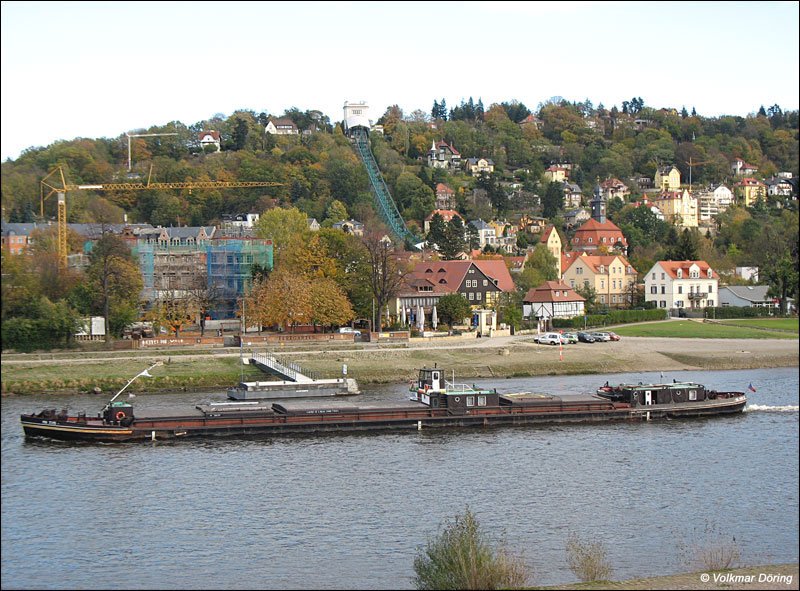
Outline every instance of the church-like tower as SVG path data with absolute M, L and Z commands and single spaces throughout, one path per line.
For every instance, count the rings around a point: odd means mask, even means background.
M 592 219 L 596 220 L 599 223 L 606 223 L 606 201 L 604 197 L 598 179 L 598 181 L 595 187 L 593 198 L 591 202 L 592 215 Z

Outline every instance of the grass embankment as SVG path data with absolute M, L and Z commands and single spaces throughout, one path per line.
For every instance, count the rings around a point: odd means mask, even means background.
M 649 323 L 628 325 L 616 327 L 614 331 L 621 336 L 640 337 L 686 338 L 769 339 L 777 338 L 782 339 L 798 339 L 798 319 L 784 319 L 742 319 L 701 322 L 690 320 L 672 321 L 657 323 Z
M 112 361 L 83 361 L 79 363 L 55 362 L 51 364 L 15 365 L 3 367 L 2 390 L 4 394 L 65 393 L 91 392 L 97 387 L 103 392 L 111 392 L 119 390 L 134 376 L 155 361 L 151 359 L 116 359 Z M 240 365 L 238 358 L 226 358 L 220 359 L 212 357 L 194 358 L 169 356 L 162 367 L 157 367 L 151 371 L 152 378 L 142 378 L 136 381 L 127 389 L 131 392 L 214 388 L 232 386 L 240 381 L 243 368 L 245 380 L 264 379 L 264 374 L 253 367 Z
M 360 344 L 343 347 L 326 343 L 311 351 L 306 347 L 285 347 L 279 354 L 324 378 L 342 376 L 342 365 L 347 364 L 349 377 L 356 378 L 360 384 L 406 382 L 415 378 L 420 367 L 437 365 L 454 374 L 457 381 L 490 380 L 518 377 L 656 371 L 745 369 L 798 366 L 797 334 L 773 332 L 759 326 L 750 328 L 684 320 L 615 327 L 622 340 L 618 342 L 568 345 L 563 348 L 534 344 L 530 335 L 506 339 L 489 339 L 462 341 L 446 345 L 416 338 L 409 346 L 378 347 Z M 154 378 L 137 380 L 130 388 L 135 391 L 223 389 L 239 382 L 243 373 L 237 349 L 189 349 L 140 352 L 54 353 L 2 356 L 2 394 L 63 393 L 90 392 L 96 387 L 105 392 L 116 391 L 140 371 L 160 358 L 166 364 L 152 371 Z M 248 365 L 244 367 L 245 380 L 265 379 L 263 374 Z

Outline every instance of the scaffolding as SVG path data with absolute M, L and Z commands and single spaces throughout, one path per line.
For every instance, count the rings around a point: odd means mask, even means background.
M 273 268 L 273 246 L 271 240 L 257 239 L 230 239 L 225 238 L 195 243 L 174 243 L 170 241 L 153 241 L 139 240 L 133 251 L 138 260 L 143 280 L 142 298 L 148 306 L 161 299 L 179 299 L 196 297 L 202 291 L 206 297 L 214 302 L 213 308 L 207 311 L 216 319 L 235 318 L 238 307 L 238 300 L 249 291 L 252 284 L 252 268 L 257 265 L 269 271 Z

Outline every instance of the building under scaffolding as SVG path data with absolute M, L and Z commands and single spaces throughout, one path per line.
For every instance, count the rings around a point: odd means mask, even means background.
M 156 301 L 166 300 L 195 299 L 215 319 L 234 318 L 238 309 L 238 300 L 249 291 L 252 284 L 252 270 L 254 265 L 270 271 L 273 266 L 273 246 L 271 240 L 218 238 L 194 243 L 176 243 L 172 241 L 153 241 L 139 240 L 133 251 L 139 262 L 144 284 L 142 298 L 148 308 Z

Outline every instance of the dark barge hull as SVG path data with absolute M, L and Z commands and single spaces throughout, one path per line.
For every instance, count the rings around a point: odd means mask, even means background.
M 212 413 L 208 411 L 182 416 L 136 418 L 130 426 L 103 424 L 99 421 L 77 422 L 72 417 L 65 420 L 43 420 L 33 415 L 22 415 L 21 420 L 26 436 L 72 441 L 109 442 L 160 440 L 190 437 L 298 434 L 328 432 L 356 432 L 380 430 L 416 430 L 567 423 L 589 423 L 615 421 L 639 421 L 655 419 L 716 416 L 743 412 L 747 401 L 743 395 L 712 401 L 632 407 L 628 404 L 605 401 L 570 403 L 544 403 L 488 407 L 472 410 L 465 414 L 452 414 L 446 409 L 435 409 L 422 406 L 330 409 L 322 408 L 303 411 L 284 412 L 266 406 L 244 410 L 234 409 Z

